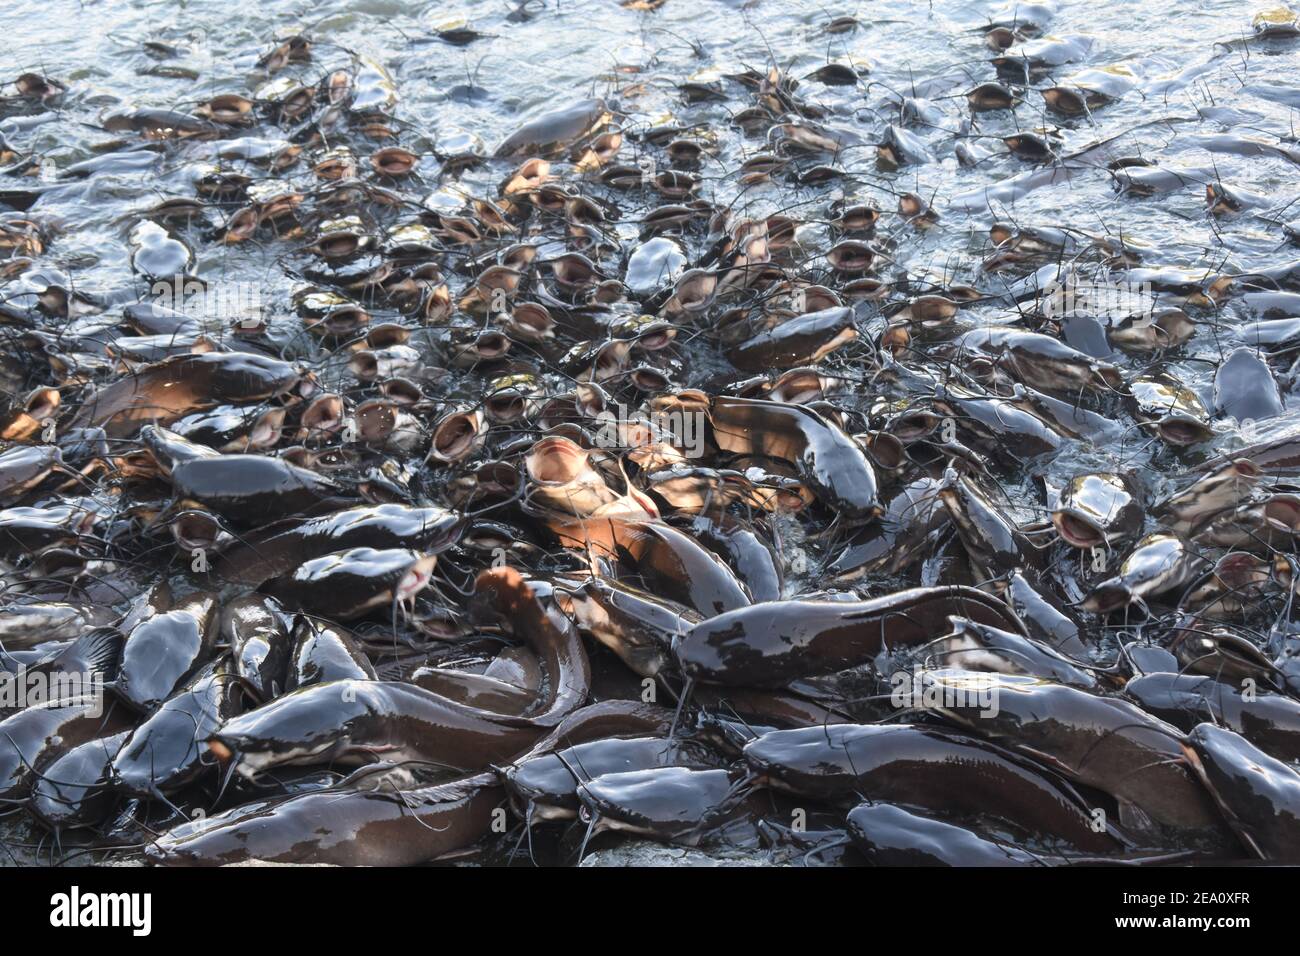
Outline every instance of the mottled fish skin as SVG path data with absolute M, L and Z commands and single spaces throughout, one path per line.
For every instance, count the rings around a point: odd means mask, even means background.
M 983 866 L 996 867 L 1044 865 L 1038 856 L 1013 845 L 996 842 L 969 830 L 892 805 L 864 803 L 850 811 L 847 817 L 847 829 L 854 843 L 873 864 L 887 866 Z

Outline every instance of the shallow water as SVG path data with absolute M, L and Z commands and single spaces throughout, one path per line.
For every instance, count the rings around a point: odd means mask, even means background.
M 653 13 L 626 9 L 611 0 L 527 5 L 528 19 L 512 23 L 506 3 L 267 2 L 237 5 L 205 0 L 166 8 L 146 3 L 16 2 L 0 13 L 8 41 L 0 52 L 0 78 L 40 69 L 71 84 L 60 111 L 0 123 L 14 147 L 43 156 L 44 177 L 90 157 L 109 137 L 95 126 L 101 115 L 132 107 L 188 108 L 218 92 L 252 93 L 267 79 L 254 65 L 276 38 L 304 30 L 316 41 L 314 63 L 281 72 L 315 79 L 363 54 L 386 66 L 398 85 L 402 145 L 426 155 L 418 172 L 431 191 L 443 184 L 430 150 L 457 130 L 475 133 L 492 147 L 530 114 L 593 94 L 604 96 L 647 126 L 673 117 L 706 130 L 725 124 L 744 99 L 733 83 L 728 101 L 685 105 L 677 85 L 686 77 L 707 78 L 773 62 L 796 78 L 846 56 L 869 63 L 870 74 L 853 88 L 805 81 L 800 94 L 829 110 L 834 125 L 863 139 L 837 157 L 849 180 L 813 189 L 774 183 L 745 188 L 734 182 L 737 164 L 763 147 L 762 139 L 721 136 L 728 148 L 705 163 L 702 195 L 753 218 L 775 210 L 813 221 L 799 232 L 810 258 L 828 245 L 818 220 L 835 197 L 849 193 L 890 209 L 898 192 L 913 191 L 931 200 L 943 217 L 938 227 L 921 233 L 896 225 L 896 263 L 915 277 L 988 286 L 980 271 L 988 225 L 996 219 L 1123 237 L 1149 244 L 1152 264 L 1208 274 L 1266 267 L 1294 257 L 1275 223 L 1251 214 L 1221 220 L 1207 215 L 1201 188 L 1191 187 L 1147 200 L 1116 195 L 1105 160 L 1137 155 L 1166 164 L 1215 167 L 1223 182 L 1275 200 L 1257 213 L 1284 221 L 1297 194 L 1296 165 L 1281 157 L 1208 153 L 1192 140 L 1196 134 L 1228 132 L 1289 137 L 1296 111 L 1258 94 L 1261 89 L 1292 83 L 1300 44 L 1289 40 L 1243 43 L 1252 10 L 1236 2 L 1065 2 L 1047 24 L 1051 34 L 1092 38 L 1087 57 L 1053 71 L 1055 78 L 1089 67 L 1125 66 L 1140 76 L 1138 89 L 1082 120 L 1064 121 L 1045 112 L 1036 93 L 1015 111 L 977 114 L 975 136 L 1001 137 L 1021 128 L 1053 127 L 1059 134 L 1061 156 L 1110 140 L 1092 168 L 1059 185 L 1035 190 L 1010 206 L 984 202 L 980 190 L 1033 170 L 988 138 L 994 157 L 963 169 L 952 153 L 968 111 L 962 93 L 995 77 L 980 27 L 1003 10 L 998 4 L 877 2 L 867 7 L 671 0 Z M 100 175 L 44 200 L 40 208 L 64 228 L 50 257 L 86 289 L 115 289 L 132 284 L 127 241 L 131 210 L 171 194 L 190 195 L 193 169 L 211 158 L 208 145 L 180 149 L 160 170 Z M 272 312 L 287 312 L 291 283 L 276 245 L 197 243 L 197 274 L 210 280 L 255 281 Z M 912 130 L 925 140 L 936 160 L 886 175 L 877 170 L 873 145 L 895 112 L 890 99 L 915 91 L 940 113 Z M 1207 394 L 1212 365 L 1233 342 L 1206 323 L 1176 371 Z M 441 41 L 432 30 L 462 19 L 486 36 L 465 46 Z M 465 173 L 459 187 L 480 195 L 496 185 L 500 168 Z M 1057 460 L 1061 474 L 1098 461 L 1096 451 L 1075 446 Z M 848 34 L 826 34 L 825 23 L 844 14 L 858 16 L 861 26 Z M 160 59 L 144 50 L 147 40 L 172 44 L 181 55 Z M 159 75 L 159 70 L 193 72 L 195 79 Z M 1132 446 L 1121 453 L 1140 458 L 1150 450 Z M 306 347 L 289 333 L 290 350 Z
M 703 164 L 703 198 L 731 207 L 736 217 L 762 217 L 779 211 L 804 221 L 797 238 L 811 269 L 829 244 L 825 223 L 829 202 L 849 194 L 891 211 L 907 190 L 927 198 L 942 216 L 935 228 L 919 232 L 894 219 L 880 231 L 896 240 L 890 272 L 943 284 L 965 283 L 996 293 L 998 280 L 981 271 L 988 227 L 998 219 L 1135 240 L 1148 247 L 1147 265 L 1205 274 L 1238 273 L 1296 260 L 1280 229 L 1300 191 L 1297 165 L 1284 157 L 1208 152 L 1196 136 L 1227 131 L 1284 140 L 1295 134 L 1296 110 L 1268 96 L 1270 86 L 1290 89 L 1295 104 L 1300 40 L 1245 42 L 1254 9 L 1234 0 L 1062 2 L 1046 26 L 1051 35 L 1090 37 L 1085 56 L 1052 72 L 1058 78 L 1089 67 L 1127 67 L 1137 77 L 1135 88 L 1113 104 L 1073 121 L 1046 114 L 1035 92 L 1017 110 L 978 114 L 971 130 L 964 92 L 995 77 L 982 29 L 1000 5 L 962 2 L 875 2 L 859 5 L 668 0 L 658 11 L 638 11 L 609 0 L 562 0 L 513 8 L 500 0 L 432 4 L 371 0 L 152 3 L 7 0 L 0 11 L 0 82 L 32 69 L 59 79 L 70 87 L 57 112 L 0 121 L 0 132 L 17 150 L 42 157 L 41 179 L 50 182 L 113 138 L 96 125 L 104 114 L 137 106 L 188 110 L 215 93 L 252 93 L 268 79 L 254 64 L 278 39 L 303 30 L 314 40 L 313 61 L 279 73 L 316 80 L 364 55 L 387 67 L 399 91 L 399 141 L 423 156 L 416 195 L 447 188 L 483 196 L 494 192 L 505 168 L 500 162 L 448 178 L 432 153 L 458 131 L 479 135 L 491 149 L 531 114 L 597 94 L 626 114 L 625 127 L 660 125 L 673 117 L 723 146 Z M 212 159 L 210 142 L 178 146 L 151 170 L 100 175 L 61 187 L 37 208 L 60 228 L 43 262 L 64 269 L 81 288 L 103 291 L 143 286 L 131 271 L 127 236 L 136 211 L 169 195 L 191 195 L 194 172 Z M 776 65 L 797 78 L 846 56 L 867 62 L 870 72 L 855 86 L 837 87 L 806 79 L 799 92 L 829 113 L 825 122 L 862 140 L 836 157 L 845 178 L 813 188 L 781 182 L 741 187 L 734 170 L 765 143 L 727 129 L 729 118 L 750 97 L 720 75 Z M 288 356 L 319 357 L 292 315 L 288 243 L 223 245 L 181 232 L 199 256 L 195 273 L 211 281 L 254 282 L 277 323 L 274 335 Z M 1117 195 L 1107 161 L 1136 155 L 1167 165 L 1212 166 L 1221 181 L 1265 198 L 1259 207 L 1230 219 L 1208 216 L 1203 188 L 1193 185 L 1152 199 Z M 982 191 L 1036 168 L 1008 154 L 996 138 L 1042 125 L 1057 130 L 1061 156 L 1106 143 L 1069 182 L 1039 188 L 1006 207 Z M 1116 446 L 1070 443 L 1046 468 L 1058 479 L 1084 468 L 1134 469 L 1147 476 L 1152 501 L 1180 468 L 1163 445 L 1134 432 Z M 895 115 L 897 94 L 922 97 L 936 112 L 913 129 L 935 158 L 888 174 L 877 168 L 874 145 Z M 1236 343 L 1232 326 L 1242 314 L 1204 319 L 1181 360 L 1167 367 L 1209 401 L 1213 370 Z M 687 77 L 720 82 L 726 99 L 687 105 L 678 86 Z M 1244 441 L 1235 422 L 1219 420 L 1220 436 L 1183 460 L 1189 462 Z M 462 47 L 439 38 L 434 30 L 460 18 L 485 35 Z M 958 142 L 985 146 L 992 154 L 974 168 L 962 168 L 953 153 Z M 1287 413 L 1244 438 L 1256 439 L 1300 425 Z M 630 203 L 617 234 L 631 240 L 641 208 Z M 851 33 L 827 34 L 831 18 L 849 15 L 861 22 Z M 703 346 L 691 373 L 697 380 L 718 367 Z M 971 321 L 999 321 L 1000 306 L 968 309 Z M 161 59 L 144 48 L 148 40 L 172 44 L 179 54 Z M 303 163 L 286 175 L 296 183 L 311 182 L 310 168 Z M 792 587 L 817 585 L 811 571 L 791 577 Z

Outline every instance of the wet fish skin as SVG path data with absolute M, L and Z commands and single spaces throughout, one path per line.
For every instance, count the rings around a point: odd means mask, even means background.
M 1262 859 L 1288 861 L 1300 858 L 1300 777 L 1289 766 L 1259 751 L 1238 735 L 1209 723 L 1201 723 L 1188 734 L 1188 758 L 1245 846 Z
M 1078 798 L 998 748 L 966 736 L 908 724 L 876 725 L 837 724 L 822 728 L 774 731 L 764 734 L 744 747 L 744 760 L 763 779 L 804 796 L 843 801 L 867 798 L 937 811 L 988 815 L 1044 835 L 1072 842 L 1078 849 L 1113 853 L 1122 845 L 1111 832 L 1095 832 Z M 943 798 L 936 791 L 939 781 L 946 781 Z
M 1022 626 L 1003 603 L 972 587 L 913 588 L 868 601 L 779 601 L 753 605 L 705 620 L 674 641 L 674 653 L 683 672 L 692 679 L 735 686 L 780 686 L 799 676 L 830 673 L 871 660 L 884 648 L 921 644 L 942 629 L 949 615 L 956 614 L 1019 633 Z

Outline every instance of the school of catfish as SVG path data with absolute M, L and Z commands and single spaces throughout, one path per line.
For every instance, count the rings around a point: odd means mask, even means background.
M 0 79 L 0 678 L 0 798 L 41 862 L 136 859 L 163 866 L 263 862 L 359 865 L 572 863 L 629 837 L 784 863 L 1031 866 L 1300 860 L 1300 431 L 1293 423 L 1300 333 L 1300 225 L 1283 200 L 1224 182 L 1215 167 L 1164 163 L 1115 134 L 1067 151 L 1051 124 L 1079 124 L 1158 82 L 1128 67 L 1090 67 L 1088 36 L 1052 34 L 1055 4 L 994 10 L 975 78 L 883 93 L 851 56 L 803 76 L 769 64 L 677 79 L 672 116 L 641 111 L 633 69 L 620 86 L 529 113 L 495 146 L 468 132 L 410 149 L 400 87 L 383 62 L 302 33 L 267 39 L 251 83 L 185 105 L 101 112 L 97 154 L 48 176 L 23 146 L 24 118 L 74 114 L 77 84 L 40 71 Z M 1215 270 L 1173 266 L 1137 235 L 1001 215 L 1032 193 L 1108 178 L 1121 205 L 1193 190 L 1210 220 L 1252 217 L 1285 255 L 1262 264 L 1227 249 Z M 42 209 L 98 177 L 184 170 L 125 220 L 121 285 L 87 289 L 60 256 L 60 221 Z M 289 301 L 218 315 L 197 308 L 233 278 L 196 272 L 196 250 L 262 244 L 295 287 Z M 1277 7 L 1206 50 L 1206 61 L 1300 45 L 1296 14 Z M 1282 133 L 1196 133 L 1199 151 L 1300 166 L 1300 143 Z M 954 197 L 909 189 L 914 169 L 942 161 L 973 170 L 993 159 L 1014 165 L 997 183 Z M 907 268 L 908 249 L 937 237 L 981 244 L 979 268 L 965 275 Z M 1212 377 L 1189 385 L 1173 366 L 1210 343 Z M 854 37 L 870 25 L 864 14 L 819 19 L 826 37 Z M 1111 454 L 1111 468 L 1048 469 L 1083 448 Z M 469 47 L 485 35 L 468 24 L 441 29 L 439 42 Z M 492 28 L 525 30 L 544 8 L 525 3 Z M 838 109 L 844 89 L 864 88 L 871 117 Z M 1300 104 L 1300 91 L 1269 87 L 1277 110 Z M 726 103 L 727 124 L 696 117 Z

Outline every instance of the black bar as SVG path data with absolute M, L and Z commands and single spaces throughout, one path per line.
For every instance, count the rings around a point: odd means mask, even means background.
M 77 887 L 83 905 L 88 894 L 149 893 L 149 938 L 177 943 L 245 937 L 254 919 L 258 946 L 318 940 L 334 931 L 366 933 L 378 926 L 399 934 L 461 932 L 484 929 L 503 946 L 509 933 L 549 934 L 566 927 L 574 942 L 613 919 L 662 939 L 710 924 L 740 938 L 756 930 L 761 942 L 768 929 L 852 930 L 864 934 L 863 945 L 881 945 L 897 932 L 912 945 L 927 937 L 971 944 L 1004 936 L 1061 942 L 1094 938 L 1098 930 L 1136 937 L 1197 933 L 1218 940 L 1261 927 L 1277 932 L 1292 925 L 1293 872 L 1262 866 L 1225 868 L 1097 868 L 981 870 L 779 868 L 561 869 L 443 867 L 369 870 L 320 867 L 244 867 L 213 870 L 172 870 L 141 868 L 83 868 L 8 870 L 4 895 L 8 923 L 21 934 L 95 933 L 129 943 L 134 939 L 132 927 L 52 927 L 55 896 Z

